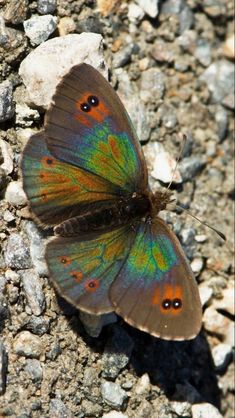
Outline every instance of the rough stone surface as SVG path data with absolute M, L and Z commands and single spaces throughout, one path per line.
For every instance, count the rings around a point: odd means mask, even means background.
M 234 344 L 234 275 L 233 254 L 234 158 L 233 154 L 234 130 L 234 9 L 232 0 L 206 0 L 202 2 L 189 0 L 140 1 L 102 0 L 59 1 L 51 0 L 0 0 L 0 85 L 4 87 L 1 92 L 0 151 L 0 331 L 1 335 L 0 366 L 1 416 L 16 418 L 98 417 L 105 418 L 195 418 L 234 417 L 234 366 L 232 348 Z M 43 129 L 45 114 L 56 86 L 71 67 L 85 61 L 99 69 L 117 91 L 132 120 L 144 152 L 149 174 L 149 185 L 153 191 L 162 190 L 163 182 L 152 176 L 153 168 L 162 174 L 164 159 L 158 157 L 162 148 L 174 162 L 179 160 L 177 170 L 182 182 L 173 181 L 170 188 L 177 204 L 186 209 L 203 221 L 222 231 L 228 240 L 225 245 L 215 233 L 172 204 L 159 214 L 176 234 L 195 273 L 203 306 L 203 327 L 198 336 L 190 341 L 165 341 L 131 327 L 124 319 L 113 313 L 99 317 L 82 313 L 59 297 L 51 282 L 45 261 L 46 242 L 53 234 L 53 229 L 35 225 L 25 197 L 22 202 L 14 189 L 21 190 L 22 176 L 20 165 L 22 151 L 31 135 Z M 26 21 L 35 17 L 33 32 L 35 37 L 37 24 L 48 14 L 53 22 L 57 19 L 58 25 L 48 40 L 35 47 L 23 31 Z M 50 33 L 44 23 L 38 42 Z M 80 84 L 76 82 L 74 99 L 78 100 Z M 168 180 L 173 175 L 168 163 Z M 5 193 L 13 188 L 10 199 Z M 182 152 L 183 136 L 187 139 Z
M 0 84 L 0 122 L 4 122 L 12 118 L 14 114 L 13 96 L 13 92 L 12 83 L 9 81 L 5 81 Z

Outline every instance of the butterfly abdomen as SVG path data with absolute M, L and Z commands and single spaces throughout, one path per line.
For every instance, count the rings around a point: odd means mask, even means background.
M 82 233 L 88 234 L 88 233 L 105 230 L 108 227 L 117 227 L 129 223 L 137 218 L 140 218 L 148 214 L 150 210 L 150 203 L 147 196 L 141 196 L 137 197 L 136 196 L 129 198 L 120 200 L 101 208 L 97 207 L 97 209 L 69 219 L 54 228 L 55 235 L 66 236 L 75 236 Z

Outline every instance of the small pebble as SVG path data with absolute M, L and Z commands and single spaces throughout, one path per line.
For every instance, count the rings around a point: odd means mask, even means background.
M 13 152 L 11 147 L 7 142 L 0 138 L 0 148 L 2 156 L 3 162 L 0 162 L 0 165 L 6 174 L 11 174 L 13 170 L 14 167 L 13 162 Z
M 61 18 L 58 24 L 58 28 L 59 34 L 60 36 L 64 36 L 70 33 L 76 32 L 75 31 L 76 29 L 76 25 L 73 19 L 70 17 L 69 17 L 66 16 Z
M 34 16 L 27 20 L 23 22 L 25 33 L 30 40 L 31 44 L 34 45 L 38 45 L 46 41 L 51 34 L 55 31 L 57 24 L 57 18 L 49 14 L 48 15 L 40 16 Z
M 39 358 L 44 351 L 45 347 L 43 345 L 41 338 L 37 336 L 32 334 L 28 331 L 21 331 L 15 338 L 15 340 L 13 344 L 14 351 L 17 355 L 22 356 L 29 358 Z
M 180 163 L 180 171 L 183 178 L 183 181 L 189 181 L 199 173 L 201 172 L 204 167 L 206 163 L 206 159 L 201 156 L 191 156 L 183 159 Z
M 202 243 L 207 241 L 208 238 L 207 235 L 203 234 L 198 234 L 200 235 L 195 235 L 195 239 L 198 243 Z
M 199 285 L 199 291 L 201 303 L 203 307 L 210 301 L 213 295 L 213 291 L 212 288 L 207 285 L 207 283 L 204 283 L 203 281 L 203 283 Z
M 11 0 L 7 5 L 4 15 L 4 18 L 6 22 L 10 22 L 15 25 L 17 25 L 21 23 L 26 19 L 28 10 L 28 0 Z
M 234 92 L 231 92 L 223 98 L 222 103 L 224 106 L 232 110 L 234 110 L 235 108 L 235 103 Z
M 163 4 L 162 3 L 161 13 L 164 14 L 179 14 L 183 7 L 185 2 L 183 1 L 185 0 L 165 0 Z
M 179 20 L 180 26 L 179 31 L 181 35 L 182 33 L 183 35 L 184 31 L 191 29 L 194 25 L 194 15 L 190 7 L 187 6 L 187 4 L 184 4 L 182 9 L 179 14 Z
M 5 259 L 6 266 L 15 269 L 26 269 L 31 267 L 31 261 L 30 257 L 29 248 L 28 247 L 19 233 L 11 233 L 11 234 L 8 238 L 8 239 L 4 255 Z
M 223 47 L 223 51 L 224 55 L 228 58 L 233 59 L 235 58 L 235 35 L 233 34 L 226 39 L 226 40 Z
M 69 410 L 67 406 L 63 403 L 61 399 L 59 399 L 55 398 L 50 401 L 49 410 L 49 416 L 55 418 L 72 418 L 73 416 L 73 415 Z
M 4 122 L 12 118 L 14 114 L 13 93 L 13 89 L 12 84 L 10 81 L 6 80 L 7 81 L 3 81 L 0 85 L 0 122 Z
M 198 258 L 193 259 L 193 261 L 191 263 L 191 267 L 193 272 L 196 274 L 200 273 L 202 269 L 204 264 L 203 259 L 198 257 Z
M 25 329 L 29 330 L 30 331 L 34 334 L 40 336 L 41 336 L 48 332 L 50 327 L 50 319 L 42 317 L 32 316 L 30 316 L 30 320 L 25 325 Z
M 150 392 L 151 386 L 149 377 L 150 376 L 146 373 L 142 375 L 140 379 L 139 379 L 135 388 L 135 393 L 138 395 L 148 394 Z
M 228 318 L 223 315 L 219 313 L 211 306 L 206 309 L 203 316 L 203 320 L 204 326 L 206 330 L 221 337 L 225 338 L 230 321 Z
M 203 39 L 199 39 L 197 42 L 197 44 L 196 48 L 194 52 L 194 55 L 200 63 L 201 64 L 205 67 L 208 67 L 211 63 L 211 49 L 210 45 L 207 41 Z
M 191 415 L 191 407 L 190 403 L 186 402 L 172 401 L 170 405 L 174 413 L 175 412 L 177 415 L 177 417 L 184 418 L 189 418 Z
M 223 418 L 219 411 L 216 407 L 211 404 L 207 403 L 200 403 L 192 405 L 192 418 Z
M 225 369 L 228 365 L 230 361 L 232 358 L 232 352 L 233 354 L 232 346 L 229 345 L 224 343 L 220 343 L 212 349 L 212 355 L 214 363 L 215 366 L 217 371 L 221 371 Z
M 50 14 L 55 12 L 57 5 L 57 0 L 37 0 L 37 9 L 39 13 L 44 15 L 46 14 Z
M 159 69 L 155 68 L 151 68 L 144 71 L 141 74 L 141 75 L 140 98 L 146 103 L 156 102 L 156 101 L 160 99 L 164 96 L 165 88 L 165 79 L 164 75 Z
M 235 315 L 235 297 L 234 299 L 235 291 L 234 284 L 232 283 L 233 284 L 229 284 L 227 288 L 222 290 L 222 298 L 220 299 L 215 300 L 214 304 L 215 304 L 216 309 L 220 309 L 223 310 L 233 316 Z
M 136 24 L 140 22 L 143 18 L 144 17 L 144 13 L 143 9 L 136 4 L 132 3 L 130 3 L 128 7 L 128 17 L 129 21 Z
M 45 259 L 45 239 L 43 239 L 42 234 L 39 229 L 35 224 L 34 222 L 28 221 L 29 222 L 25 222 L 24 229 L 26 231 L 29 241 L 30 253 L 33 265 L 34 265 L 36 271 L 40 277 L 49 275 L 48 274 L 48 270 L 47 265 Z
M 5 198 L 8 203 L 14 206 L 25 205 L 27 202 L 27 198 L 22 186 L 22 182 L 20 181 L 11 181 L 8 185 L 5 194 Z
M 41 382 L 43 377 L 43 373 L 40 361 L 36 359 L 29 359 L 26 361 L 25 370 L 29 375 L 32 381 L 32 382 L 36 383 Z
M 35 109 L 32 109 L 25 104 L 16 104 L 16 124 L 19 126 L 27 128 L 28 127 L 32 126 L 34 123 L 39 121 L 40 120 L 40 116 L 39 112 Z
M 151 166 L 150 171 L 149 171 L 152 177 L 165 183 L 169 183 L 172 181 L 177 184 L 182 183 L 182 179 L 180 173 L 178 169 L 175 170 L 176 164 L 176 160 L 172 157 L 170 155 L 164 148 L 162 144 L 155 142 L 151 142 L 144 147 L 144 152 L 147 159 Z
M 29 313 L 32 313 L 37 316 L 41 315 L 45 307 L 45 299 L 44 294 L 42 289 L 42 285 L 38 276 L 34 271 L 35 270 L 25 270 L 20 272 L 21 277 L 22 279 L 22 283 L 28 305 L 30 309 Z
M 5 393 L 6 387 L 7 374 L 8 362 L 8 358 L 7 354 L 6 349 L 3 343 L 0 340 L 0 395 L 2 395 Z
M 152 18 L 155 18 L 158 14 L 158 6 L 159 0 L 136 0 L 136 2 L 139 6 L 146 14 Z
M 131 57 L 134 52 L 135 54 L 136 49 L 136 45 L 133 43 L 129 43 L 131 44 L 127 45 L 121 49 L 113 55 L 113 68 L 117 68 L 122 67 L 131 62 Z
M 212 103 L 219 103 L 230 93 L 234 90 L 234 78 L 235 80 L 234 71 L 234 65 L 230 62 L 226 60 L 221 60 L 212 63 L 198 79 L 206 83 L 211 94 L 211 99 Z
M 102 368 L 103 372 L 102 373 L 103 377 L 106 377 L 112 379 L 116 378 L 121 370 L 129 363 L 134 345 L 134 344 L 130 336 L 121 327 L 116 327 L 112 338 L 108 340 L 102 358 Z
M 115 411 L 110 411 L 109 413 L 102 415 L 102 418 L 127 418 L 129 417 L 121 412 Z
M 105 382 L 101 384 L 101 391 L 103 399 L 107 404 L 115 408 L 120 409 L 127 398 L 128 397 L 125 391 L 121 388 L 119 384 L 111 382 L 105 381 Z
M 219 106 L 217 110 L 215 115 L 215 119 L 217 123 L 218 127 L 218 135 L 220 140 L 222 141 L 226 138 L 228 127 L 228 114 L 226 109 L 225 109 L 221 106 Z

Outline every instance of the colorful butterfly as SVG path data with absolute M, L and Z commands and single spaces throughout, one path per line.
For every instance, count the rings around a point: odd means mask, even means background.
M 172 231 L 158 215 L 159 211 L 165 209 L 171 198 L 168 190 L 152 193 L 148 185 L 147 168 L 139 142 L 128 115 L 116 93 L 99 72 L 89 65 L 82 64 L 72 68 L 62 79 L 53 98 L 53 103 L 46 115 L 44 131 L 31 137 L 23 152 L 22 167 L 24 189 L 28 197 L 31 208 L 36 218 L 44 227 L 53 226 L 56 237 L 50 240 L 46 249 L 46 258 L 51 278 L 58 292 L 74 306 L 89 313 L 100 314 L 114 311 L 132 326 L 164 339 L 181 340 L 194 338 L 200 332 L 202 312 L 197 285 L 177 238 Z

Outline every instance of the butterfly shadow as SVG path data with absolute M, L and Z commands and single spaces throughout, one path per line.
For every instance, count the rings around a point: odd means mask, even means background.
M 207 402 L 220 409 L 220 393 L 214 364 L 209 345 L 203 329 L 195 339 L 188 341 L 168 341 L 153 337 L 130 326 L 124 322 L 121 318 L 115 323 L 104 327 L 99 336 L 95 338 L 90 336 L 85 330 L 83 325 L 78 316 L 78 311 L 58 296 L 59 305 L 66 316 L 70 317 L 69 321 L 71 327 L 84 341 L 89 346 L 92 351 L 99 352 L 102 357 L 103 367 L 102 376 L 113 381 L 121 371 L 121 367 L 115 365 L 115 362 L 120 365 L 121 359 L 126 358 L 126 365 L 129 364 L 135 374 L 140 377 L 147 372 L 151 383 L 161 389 L 170 400 L 174 400 L 182 402 L 196 403 Z M 152 396 L 156 396 L 156 392 L 153 391 Z

